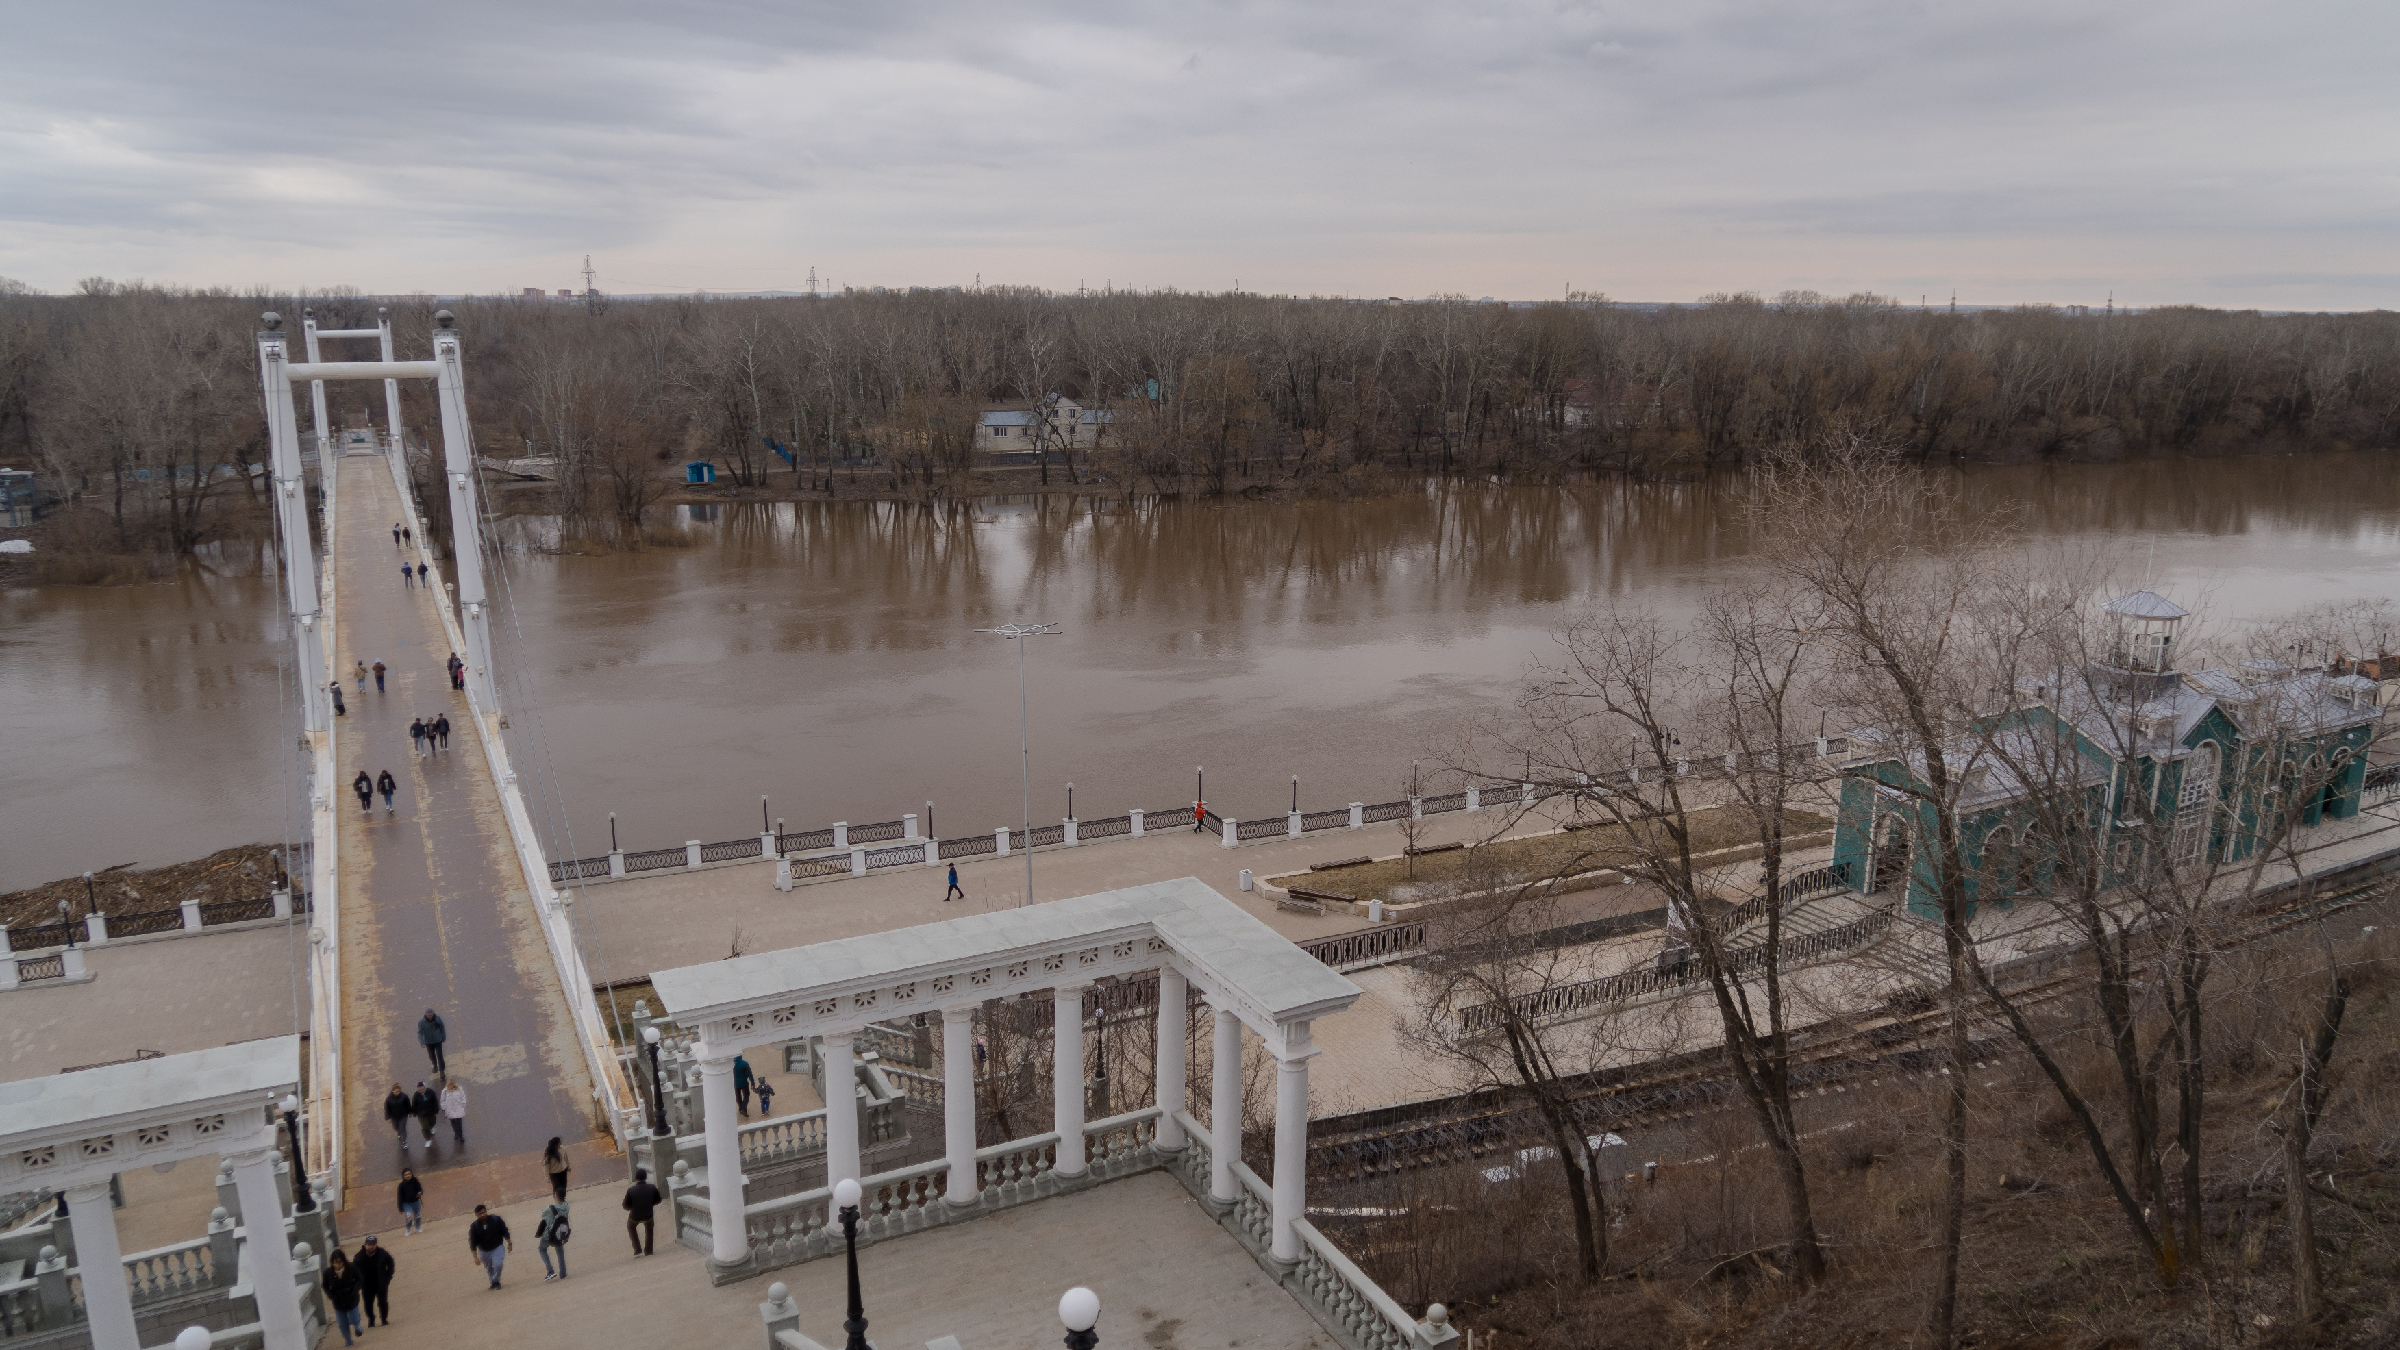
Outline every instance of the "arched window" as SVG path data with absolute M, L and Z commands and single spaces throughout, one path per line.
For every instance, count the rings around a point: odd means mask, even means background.
M 2034 893 L 2038 887 L 2042 848 L 2037 826 L 2029 824 L 2023 830 L 2014 852 L 2011 883 L 2008 889 L 2012 894 L 2023 895 Z

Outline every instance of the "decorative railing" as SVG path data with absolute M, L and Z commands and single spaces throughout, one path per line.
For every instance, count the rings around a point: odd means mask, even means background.
M 847 844 L 857 845 L 890 841 L 903 838 L 908 827 L 904 821 L 896 820 L 849 827 L 847 831 Z
M 1467 804 L 1468 794 L 1462 791 L 1456 793 L 1436 795 L 1422 799 L 1422 812 L 1427 815 L 1460 811 L 1464 810 Z
M 986 834 L 941 840 L 938 847 L 938 857 L 945 859 L 975 856 L 996 853 L 997 841 L 994 835 Z
M 181 908 L 141 911 L 117 915 L 109 915 L 107 920 L 109 936 L 113 938 L 138 936 L 170 931 L 181 931 L 184 925 Z
M 64 955 L 55 953 L 49 955 L 17 959 L 17 972 L 20 982 L 64 978 L 65 974 Z
M 1356 970 L 1389 963 L 1424 948 L 1426 925 L 1422 922 L 1399 924 L 1388 924 L 1300 944 L 1303 950 L 1324 964 L 1338 971 Z
M 684 847 L 679 846 L 673 848 L 655 849 L 624 854 L 624 870 L 629 874 L 637 872 L 684 866 L 688 864 L 688 854 Z
M 16 1337 L 42 1330 L 45 1325 L 44 1308 L 38 1281 L 30 1276 L 0 1280 L 0 1337 Z
M 271 919 L 275 917 L 275 901 L 272 895 L 257 898 L 202 902 L 198 905 L 203 925 L 210 925 Z
M 1461 1028 L 1470 1033 L 1498 1028 L 1509 1013 L 1528 1021 L 1538 1021 L 1651 994 L 1677 991 L 1706 979 L 1705 965 L 1695 959 L 1673 965 L 1642 968 L 1516 996 L 1508 1000 L 1472 1005 L 1460 1011 Z M 1782 942 L 1779 964 L 1795 964 L 1862 946 L 1888 928 L 1898 910 L 1888 906 L 1843 925 Z M 1765 966 L 1769 948 L 1760 944 L 1738 948 L 1722 964 L 1728 978 L 1743 978 Z
M 64 946 L 70 942 L 83 942 L 86 936 L 86 925 L 81 919 L 68 922 L 14 926 L 9 930 L 10 945 L 19 950 L 35 950 L 48 947 Z
M 1787 909 L 1794 903 L 1809 896 L 1841 889 L 1848 885 L 1849 864 L 1845 861 L 1838 861 L 1796 874 L 1779 884 L 1775 898 L 1777 910 Z M 1768 896 L 1761 895 L 1746 901 L 1709 921 L 1712 931 L 1722 935 L 1732 934 L 1751 923 L 1763 918 L 1767 914 Z
M 1078 822 L 1078 841 L 1083 842 L 1131 834 L 1131 815 L 1125 815 Z
M 550 864 L 550 874 L 554 885 L 579 880 L 604 878 L 611 875 L 610 858 L 603 856 Z
M 2362 786 L 2362 797 L 2366 802 L 2377 803 L 2400 795 L 2400 763 L 2370 768 L 2365 775 Z
M 1027 838 L 1031 847 L 1041 847 L 1059 845 L 1065 841 L 1065 826 L 1061 823 L 1032 827 L 1027 833 Z
M 1244 841 L 1288 835 L 1288 816 L 1278 816 L 1236 822 L 1235 839 Z
M 1349 810 L 1345 807 L 1331 810 L 1302 813 L 1302 828 L 1304 833 L 1333 828 L 1347 828 L 1349 821 Z
M 878 1066 L 900 1096 L 910 1103 L 922 1106 L 938 1108 L 945 1102 L 946 1086 L 940 1075 L 887 1062 Z
M 1368 824 L 1379 823 L 1406 817 L 1410 815 L 1411 802 L 1406 801 L 1366 805 L 1362 811 L 1362 821 Z
M 826 1138 L 825 1111 L 821 1108 L 814 1111 L 762 1121 L 742 1127 L 738 1132 L 739 1151 L 743 1166 L 761 1168 L 823 1156 Z M 705 1147 L 705 1136 L 694 1136 L 693 1148 Z
M 703 863 L 735 861 L 763 856 L 761 837 L 753 836 L 742 839 L 702 845 L 700 856 Z
M 847 856 L 836 855 L 832 857 L 812 859 L 790 859 L 791 874 L 797 879 L 812 877 L 847 875 L 850 870 Z
M 913 864 L 922 865 L 925 858 L 923 843 L 909 843 L 896 846 L 865 850 L 865 863 L 868 870 Z
M 182 1243 L 124 1256 L 123 1261 L 132 1296 L 137 1303 L 210 1289 L 216 1284 L 209 1240 L 206 1236 Z
M 783 853 L 806 852 L 833 848 L 834 832 L 829 828 L 825 829 L 782 834 L 777 836 L 777 849 Z

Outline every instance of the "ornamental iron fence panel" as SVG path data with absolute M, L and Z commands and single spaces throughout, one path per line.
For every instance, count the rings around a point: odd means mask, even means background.
M 1063 843 L 1065 835 L 1064 824 L 1034 826 L 1028 833 L 1029 846 L 1036 847 L 1055 845 Z
M 144 911 L 108 916 L 109 934 L 111 938 L 136 936 L 169 931 L 180 931 L 183 925 L 180 907 L 173 909 Z
M 684 866 L 689 859 L 685 847 L 679 846 L 673 848 L 657 849 L 625 854 L 625 869 L 628 873 Z
M 922 864 L 924 860 L 924 850 L 921 843 L 910 843 L 897 846 L 866 850 L 865 856 L 866 867 L 871 870 L 886 867 L 906 865 L 911 863 Z
M 701 850 L 702 863 L 731 861 L 762 856 L 762 841 L 760 837 L 753 836 L 743 839 L 703 844 Z
M 203 925 L 251 921 L 275 917 L 273 896 L 250 899 L 203 902 L 199 906 Z
M 1383 822 L 1406 817 L 1410 814 L 1411 803 L 1402 801 L 1368 805 L 1363 808 L 1362 821 L 1369 824 Z
M 834 833 L 830 828 L 782 834 L 777 837 L 777 849 L 784 853 L 813 851 L 832 848 Z
M 606 856 L 549 863 L 549 873 L 553 885 L 578 880 L 604 878 L 610 875 L 610 859 Z
M 1288 834 L 1288 817 L 1276 816 L 1236 822 L 1236 840 L 1248 840 L 1271 837 L 1281 837 Z
M 1078 822 L 1078 838 L 1080 842 L 1131 834 L 1131 819 L 1129 815 Z
M 1347 828 L 1349 821 L 1349 810 L 1344 807 L 1338 809 L 1304 813 L 1302 817 L 1302 828 L 1305 833 L 1332 828 Z
M 1461 811 L 1465 809 L 1467 802 L 1467 794 L 1463 791 L 1423 798 L 1423 812 L 1428 815 Z
M 853 845 L 886 842 L 904 838 L 905 822 L 895 820 L 850 827 L 847 832 L 847 843 Z
M 979 835 L 942 840 L 939 845 L 938 856 L 945 859 L 997 853 L 997 841 L 992 834 Z

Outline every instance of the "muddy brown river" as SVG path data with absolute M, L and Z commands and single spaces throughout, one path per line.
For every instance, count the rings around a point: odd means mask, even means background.
M 555 856 L 604 853 L 611 810 L 628 849 L 736 837 L 759 828 L 759 796 L 793 825 L 883 820 L 933 804 L 934 828 L 946 836 L 1018 822 L 1018 655 L 1012 643 L 973 631 L 1016 620 L 1063 626 L 1026 651 L 1034 820 L 1080 817 L 1189 806 L 1196 765 L 1206 765 L 1209 804 L 1230 817 L 1281 813 L 1297 773 L 1307 808 L 1399 796 L 1412 756 L 1439 746 L 1466 717 L 1498 705 L 1575 609 L 1614 595 L 1676 604 L 1715 573 L 1746 566 L 1730 482 L 1547 489 L 1452 485 L 1368 503 L 1085 503 L 993 500 L 937 506 L 813 503 L 675 509 L 692 547 L 594 558 L 547 554 L 550 521 L 514 518 L 495 599 L 513 749 Z M 0 605 L 0 890 L 129 860 L 151 865 L 300 829 L 272 573 L 247 552 L 202 558 L 172 581 L 130 588 L 9 587 Z M 2219 622 L 2329 601 L 2400 595 L 2400 486 L 2386 457 L 2362 455 L 1964 471 L 1967 491 L 2057 541 L 2112 544 L 2125 564 Z

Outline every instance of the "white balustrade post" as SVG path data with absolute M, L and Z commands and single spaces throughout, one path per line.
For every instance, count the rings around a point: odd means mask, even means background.
M 944 1107 L 946 1156 L 949 1172 L 946 1199 L 953 1206 L 966 1206 L 977 1202 L 975 1079 L 973 1036 L 974 1005 L 943 1008 Z
M 1227 1204 L 1238 1198 L 1237 1184 L 1231 1169 L 1240 1152 L 1241 1108 L 1241 1025 L 1234 1011 L 1212 1005 L 1214 1013 L 1211 1126 L 1211 1197 Z
M 778 856 L 775 861 L 775 876 L 774 885 L 777 890 L 787 892 L 793 889 L 794 883 L 790 858 Z
M 105 913 L 95 911 L 86 915 L 85 924 L 87 931 L 87 940 L 92 945 L 103 945 L 109 940 Z
M 1236 847 L 1238 843 L 1237 827 L 1238 823 L 1235 819 L 1227 818 L 1222 820 L 1222 846 L 1229 848 Z
M 1155 1060 L 1156 1104 L 1160 1113 L 1155 1129 L 1154 1144 L 1161 1150 L 1180 1150 L 1185 1144 L 1183 1129 L 1174 1114 L 1186 1107 L 1187 1027 L 1188 985 L 1184 973 L 1170 965 L 1160 967 Z
M 1077 829 L 1079 823 L 1074 817 L 1062 818 L 1063 836 L 1063 845 L 1068 846 L 1075 846 L 1079 844 Z
M 907 813 L 902 817 L 904 828 L 903 840 L 914 840 L 918 838 L 918 816 L 914 813 Z
M 734 1053 L 699 1059 L 703 1104 L 703 1132 L 705 1136 L 712 1259 L 720 1268 L 745 1264 L 750 1256 L 746 1220 L 746 1185 L 740 1153 L 738 1107 L 733 1081 Z
M 1535 785 L 1530 782 L 1521 783 L 1520 798 L 1520 805 L 1533 805 L 1535 798 Z
M 770 831 L 762 831 L 760 836 L 761 844 L 760 857 L 770 859 L 779 856 L 779 851 L 776 834 Z
M 621 878 L 627 875 L 624 852 L 620 849 L 613 849 L 609 854 L 609 876 L 613 878 Z
M 850 849 L 850 874 L 855 877 L 863 877 L 867 874 L 866 854 L 863 846 L 855 846 Z
M 686 847 L 686 863 L 688 869 L 696 870 L 702 867 L 701 840 L 687 840 Z
M 1054 1129 L 1059 1137 L 1054 1170 L 1064 1177 L 1080 1176 L 1087 1170 L 1084 1132 L 1086 1089 L 1081 1002 L 1088 983 L 1062 983 L 1054 988 Z
M 69 945 L 62 952 L 62 978 L 68 981 L 78 981 L 88 977 L 83 947 Z
M 845 1031 L 826 1033 L 822 1041 L 826 1142 L 827 1179 L 829 1185 L 844 1179 L 859 1179 L 861 1166 L 857 1076 L 854 1055 L 854 1032 Z M 838 1226 L 840 1215 L 828 1199 L 828 1223 Z
M 934 838 L 928 837 L 924 842 L 924 866 L 931 868 L 939 867 L 943 864 L 940 855 L 940 842 Z
M 0 990 L 14 989 L 19 985 L 18 967 L 8 940 L 6 923 L 0 923 Z
M 188 898 L 180 902 L 181 924 L 184 931 L 198 931 L 204 926 L 199 900 Z
M 1308 1116 L 1308 1060 L 1314 1053 L 1307 1022 L 1300 1022 L 1285 1028 L 1285 1045 L 1278 1058 L 1272 1201 L 1272 1254 L 1277 1261 L 1296 1261 L 1300 1255 L 1300 1238 L 1291 1225 L 1304 1217 Z
M 283 1211 L 276 1177 L 277 1149 L 262 1148 L 225 1159 L 231 1166 L 248 1248 L 246 1260 L 267 1350 L 307 1350 L 299 1297 L 294 1281 L 294 1264 L 283 1221 Z M 109 1204 L 104 1194 L 99 1203 L 104 1209 Z
M 129 1286 L 122 1272 L 122 1255 L 109 1185 L 104 1181 L 69 1187 L 66 1191 L 74 1237 L 77 1263 L 84 1276 L 83 1283 L 91 1344 L 98 1350 L 138 1350 L 140 1343 L 135 1323 Z
M 292 916 L 292 894 L 288 887 L 272 891 L 273 917 L 287 919 Z
M 1295 811 L 1287 812 L 1287 836 L 1295 838 L 1300 837 L 1303 833 L 1303 826 L 1302 813 Z
M 1144 811 L 1136 809 L 1129 812 L 1131 837 L 1141 837 L 1144 832 Z
M 1481 808 L 1480 787 L 1469 787 L 1466 791 L 1466 803 L 1465 810 L 1470 813 L 1478 812 Z
M 1364 803 L 1354 802 L 1348 805 L 1349 817 L 1348 828 L 1355 829 L 1364 828 L 1363 816 Z
M 1007 857 L 1010 852 L 1010 845 L 1009 830 L 1005 827 L 997 827 L 994 832 L 996 856 Z
M 837 821 L 832 824 L 832 847 L 837 850 L 849 848 L 848 839 L 848 822 Z
M 1424 814 L 1422 797 L 1412 797 L 1409 801 L 1411 819 L 1422 819 Z

